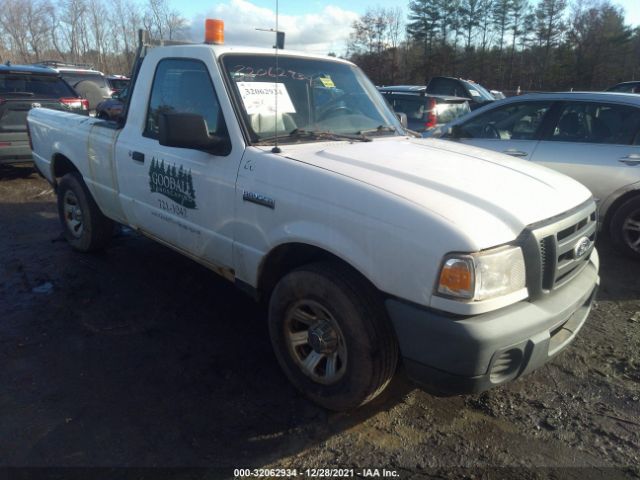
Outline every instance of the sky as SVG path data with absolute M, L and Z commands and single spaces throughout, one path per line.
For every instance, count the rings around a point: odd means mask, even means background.
M 365 0 L 330 0 L 326 1 L 310 0 L 279 0 L 279 29 L 286 32 L 286 47 L 316 53 L 325 54 L 329 52 L 344 53 L 352 22 L 365 12 L 368 7 L 379 5 L 389 8 L 401 7 L 406 16 L 408 0 L 386 0 L 376 3 Z M 225 20 L 225 38 L 228 43 L 259 46 L 269 46 L 273 44 L 273 34 L 257 31 L 256 28 L 275 28 L 275 0 L 224 0 L 215 3 L 208 0 L 190 0 L 186 2 L 178 0 L 171 0 L 171 5 L 192 22 L 193 41 L 197 41 L 203 37 L 204 18 L 219 18 Z M 625 9 L 627 22 L 633 25 L 640 25 L 640 0 L 612 0 Z

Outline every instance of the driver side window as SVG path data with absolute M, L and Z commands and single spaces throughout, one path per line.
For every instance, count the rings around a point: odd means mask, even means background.
M 527 102 L 507 105 L 486 112 L 461 125 L 460 138 L 494 139 L 505 140 L 533 140 L 541 124 L 544 117 L 551 107 L 551 102 Z
M 226 128 L 217 97 L 206 66 L 201 61 L 193 59 L 165 59 L 158 63 L 152 87 L 147 114 L 146 126 L 143 136 L 158 139 L 159 135 L 159 114 L 164 113 L 194 113 L 204 117 L 210 134 L 222 137 L 227 137 Z

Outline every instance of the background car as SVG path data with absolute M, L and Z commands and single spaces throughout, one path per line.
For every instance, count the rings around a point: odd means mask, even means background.
M 90 65 L 65 63 L 56 61 L 44 61 L 37 64 L 55 69 L 70 86 L 82 97 L 88 99 L 90 114 L 95 115 L 97 105 L 102 101 L 111 98 L 111 90 L 103 73 L 99 71 L 92 69 Z
M 111 95 L 116 94 L 123 90 L 129 85 L 130 81 L 128 77 L 121 75 L 110 75 L 106 77 L 107 83 L 111 91 Z
M 426 92 L 433 95 L 439 95 L 461 97 L 469 99 L 471 111 L 479 107 L 496 100 L 494 96 L 489 91 L 479 84 L 472 81 L 459 78 L 449 77 L 432 77 L 426 88 Z
M 111 98 L 103 101 L 98 104 L 96 108 L 96 117 L 106 120 L 116 120 L 123 112 L 125 102 L 130 88 L 127 86 L 119 92 L 112 94 Z
M 508 98 L 470 114 L 434 131 L 431 135 L 505 153 L 512 156 L 533 161 L 567 174 L 587 186 L 598 200 L 601 225 L 608 229 L 616 246 L 624 252 L 640 260 L 640 96 L 612 93 L 569 93 L 532 94 Z
M 388 86 L 378 88 L 395 112 L 405 113 L 407 120 L 407 127 L 413 131 L 422 132 L 451 121 L 460 116 L 470 112 L 469 101 L 464 98 L 426 94 L 426 86 Z
M 84 114 L 88 114 L 88 103 L 85 99 L 81 99 L 61 77 L 59 73 L 49 68 L 22 65 L 0 64 L 0 163 L 20 163 L 32 160 L 31 150 L 28 139 L 26 121 L 28 111 L 32 108 L 48 108 L 71 111 Z
M 623 82 L 608 88 L 606 91 L 610 92 L 627 93 L 636 93 L 640 94 L 640 81 L 630 81 L 628 82 Z

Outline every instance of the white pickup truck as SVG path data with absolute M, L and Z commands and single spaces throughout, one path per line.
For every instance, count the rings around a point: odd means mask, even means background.
M 267 303 L 271 341 L 280 364 L 288 378 L 311 399 L 329 409 L 352 409 L 370 400 L 387 386 L 401 359 L 410 378 L 445 393 L 475 392 L 505 383 L 544 364 L 570 343 L 586 320 L 597 289 L 599 260 L 595 249 L 596 207 L 589 190 L 562 174 L 500 154 L 443 141 L 415 138 L 406 131 L 372 84 L 355 65 L 343 60 L 280 49 L 276 67 L 273 50 L 203 44 L 156 47 L 143 54 L 123 120 L 109 121 L 41 108 L 30 111 L 27 122 L 36 166 L 57 191 L 59 214 L 66 238 L 74 249 L 85 252 L 107 247 L 116 223 L 123 224 L 205 265 Z

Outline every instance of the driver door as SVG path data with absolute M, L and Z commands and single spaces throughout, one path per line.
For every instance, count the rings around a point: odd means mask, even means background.
M 516 102 L 489 109 L 465 122 L 460 124 L 457 140 L 463 143 L 495 151 L 519 158 L 530 160 L 539 143 L 539 132 L 544 118 L 548 113 L 553 102 L 549 101 Z

